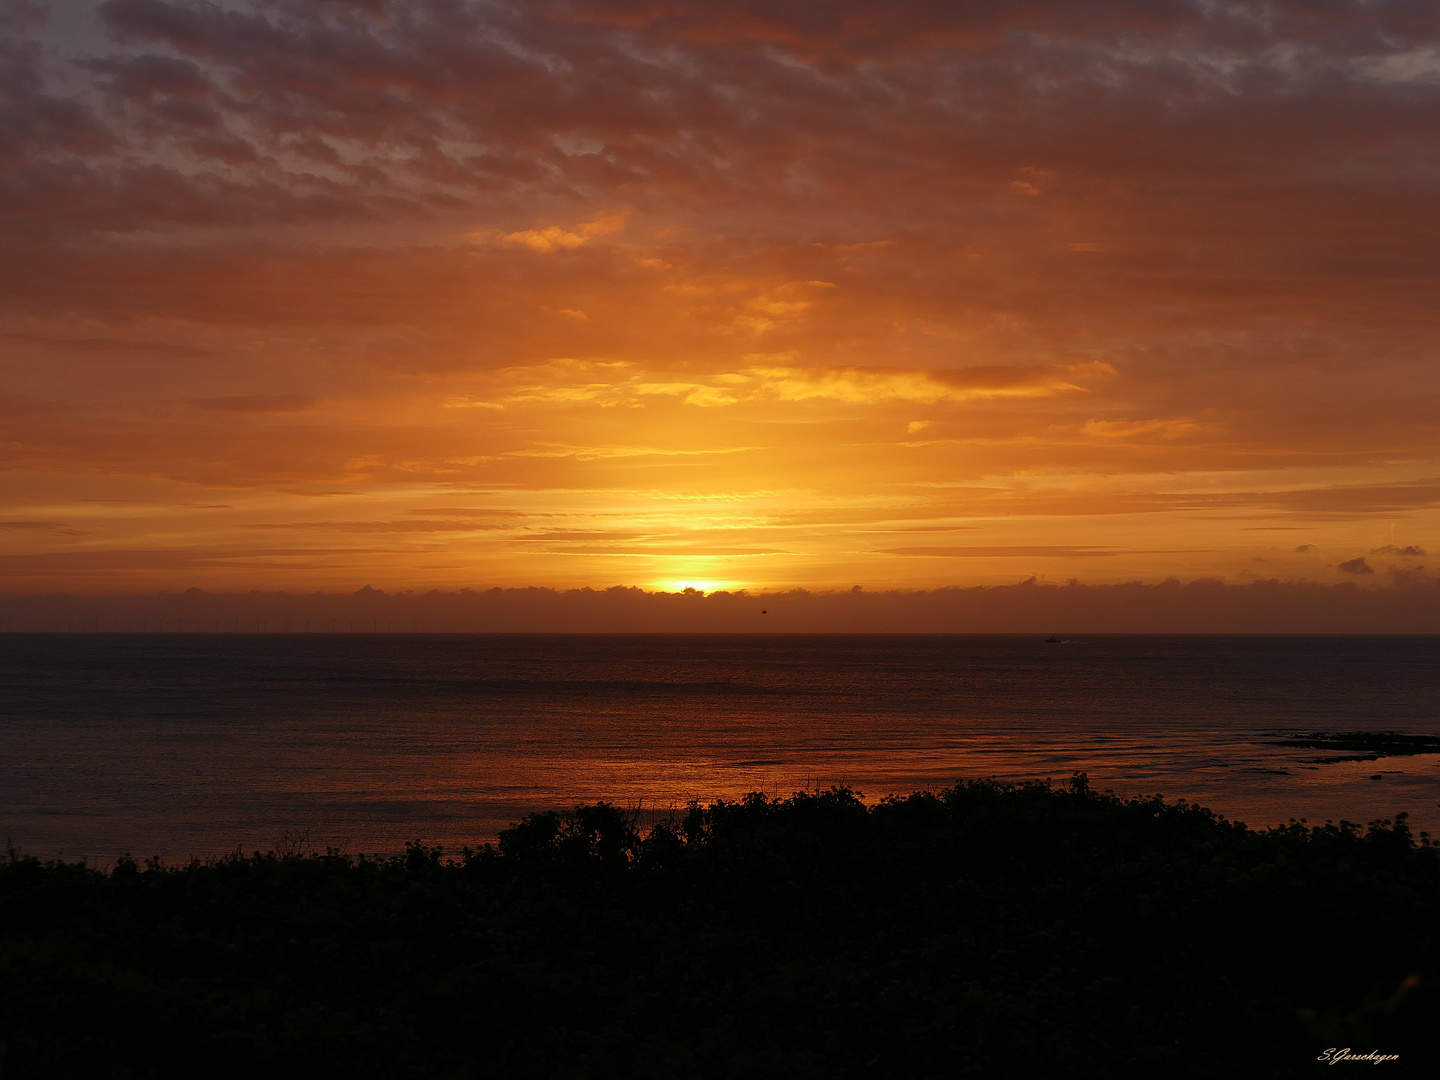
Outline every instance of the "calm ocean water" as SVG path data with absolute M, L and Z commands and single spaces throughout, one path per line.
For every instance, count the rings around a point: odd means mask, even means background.
M 781 794 L 812 785 L 848 784 L 871 799 L 981 776 L 1061 779 L 1084 769 L 1097 789 L 1189 799 L 1257 827 L 1296 818 L 1366 821 L 1408 810 L 1414 825 L 1440 834 L 1440 754 L 1319 765 L 1320 751 L 1268 745 L 1280 732 L 1385 731 L 1440 735 L 1440 637 L 1084 637 L 1059 646 L 1031 636 L 29 635 L 0 635 L 0 827 L 29 854 L 107 862 L 123 852 L 174 859 L 277 846 L 303 836 L 314 846 L 384 853 L 415 837 L 452 848 L 484 841 L 526 812 L 601 799 L 653 811 L 758 790 Z

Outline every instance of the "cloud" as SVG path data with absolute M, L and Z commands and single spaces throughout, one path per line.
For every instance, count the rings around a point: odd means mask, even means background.
M 51 533 L 61 535 L 80 535 L 79 531 L 69 528 L 61 523 L 44 521 L 0 520 L 0 530 Z
M 1180 438 L 1198 431 L 1201 425 L 1185 420 L 1162 420 L 1130 421 L 1126 420 L 1104 421 L 1091 419 L 1086 421 L 1081 430 L 1087 435 L 1105 439 L 1132 439 L 1153 436 L 1168 439 Z
M 933 370 L 894 368 L 810 367 L 756 365 L 716 373 L 703 380 L 665 378 L 659 373 L 567 360 L 546 365 L 558 380 L 550 384 L 527 384 L 491 401 L 453 400 L 450 407 L 499 407 L 509 404 L 593 403 L 603 406 L 640 403 L 647 397 L 674 397 L 688 405 L 709 408 L 768 401 L 791 403 L 827 401 L 853 405 L 872 405 L 896 402 L 930 404 L 1012 398 L 1041 398 L 1086 391 L 1088 382 L 1115 374 L 1107 365 L 999 366 Z M 588 379 L 582 383 L 567 381 L 577 374 Z
M 147 354 L 178 358 L 197 358 L 215 355 L 213 350 L 182 343 L 146 340 L 135 340 L 106 337 L 56 337 L 27 333 L 0 334 L 0 340 L 34 345 L 58 352 L 70 354 Z
M 618 458 L 659 457 L 687 457 L 740 454 L 762 449 L 755 446 L 734 446 L 703 448 L 682 448 L 627 445 L 586 446 L 540 443 L 526 448 L 506 452 L 506 456 L 514 458 L 551 458 L 590 461 Z
M 57 626 L 137 630 L 146 625 L 209 627 L 239 618 L 243 625 L 299 626 L 312 619 L 316 626 L 389 631 L 590 632 L 1026 633 L 1039 638 L 1060 633 L 1435 633 L 1440 627 L 1440 582 L 1415 575 L 1384 587 L 1325 586 L 1310 582 L 1257 581 L 1247 585 L 1225 585 L 1211 579 L 1106 585 L 1041 583 L 1033 579 L 989 587 L 910 590 L 847 589 L 843 591 L 698 589 L 682 599 L 676 595 L 680 581 L 653 592 L 632 588 L 582 589 L 524 588 L 438 591 L 367 587 L 325 591 L 195 591 L 159 593 L 131 587 L 128 595 L 6 596 L 7 624 L 16 629 L 52 630 Z M 131 572 L 142 570 L 150 556 L 202 565 L 216 553 L 186 551 L 154 552 L 130 562 Z M 10 569 L 0 558 L 0 573 Z
M 1384 83 L 1408 84 L 1413 83 L 1440 83 L 1440 48 L 1431 45 L 1425 47 L 1406 49 L 1384 55 L 1361 57 L 1353 61 L 1354 65 L 1365 77 Z
M 1356 519 L 1373 515 L 1422 510 L 1440 505 L 1440 480 L 1426 478 L 1375 484 L 1342 484 L 1310 488 L 1284 488 L 1267 492 L 1196 493 L 1166 497 L 1166 501 L 1173 507 L 1237 507 L 1272 508 L 1315 521 Z
M 442 209 L 523 203 L 526 195 L 579 202 L 618 196 L 753 199 L 757 208 L 801 215 L 848 204 L 865 217 L 903 181 L 930 213 L 954 214 L 967 199 L 937 199 L 947 185 L 1008 195 L 1012 182 L 1072 206 L 1080 175 L 1102 185 L 1135 166 L 1130 135 L 1143 130 L 1151 172 L 1191 180 L 1198 161 L 1214 173 L 1284 160 L 1305 137 L 1317 156 L 1367 130 L 1365 114 L 1398 104 L 1429 76 L 1435 53 L 1425 27 L 1387 8 L 1334 18 L 1288 8 L 1261 22 L 1191 5 L 1142 12 L 1136 5 L 1006 3 L 982 15 L 923 2 L 840 6 L 823 16 L 805 3 L 788 10 L 761 3 L 719 19 L 696 0 L 652 9 L 515 4 L 461 5 L 432 0 L 377 5 L 369 18 L 349 7 L 280 0 L 250 9 L 157 0 L 111 0 L 98 8 L 111 52 L 75 58 L 95 87 L 71 100 L 49 89 L 33 58 L 16 57 L 35 76 L 19 114 L 36 118 L 30 147 L 79 162 L 102 150 L 80 130 L 103 136 L 103 147 L 143 146 L 177 187 L 216 185 L 199 161 L 236 173 L 229 209 L 241 216 L 265 203 L 321 211 L 325 194 L 369 211 L 418 218 Z M 487 223 L 487 230 L 552 254 L 590 239 L 581 227 Z M 108 205 L 123 228 L 165 219 L 168 204 L 131 189 Z M 1351 98 L 1353 111 L 1320 116 L 1283 108 L 1286 102 L 1327 100 Z M 1063 244 L 1099 245 L 1099 234 L 1081 233 Z M 218 215 L 222 200 L 201 197 Z M 197 139 L 197 124 L 218 138 Z
M 446 507 L 436 508 L 427 508 L 407 510 L 407 514 L 429 516 L 506 518 L 522 516 L 527 512 L 519 510 L 504 508 Z
M 1337 566 L 1340 571 L 1348 574 L 1359 575 L 1375 574 L 1374 570 L 1363 556 L 1342 562 Z
M 418 520 L 378 521 L 318 521 L 271 523 L 258 523 L 247 525 L 247 529 L 267 531 L 283 530 L 369 534 L 412 533 L 459 533 L 484 531 L 508 526 L 472 521 L 450 521 L 431 519 Z
M 1415 545 L 1409 545 L 1402 548 L 1391 543 L 1368 551 L 1368 555 L 1389 555 L 1401 557 L 1423 557 L 1427 554 L 1425 550 Z
M 246 414 L 284 414 L 305 412 L 314 409 L 319 403 L 319 399 L 302 395 L 242 395 L 194 399 L 192 403 L 199 408 L 215 411 Z
M 1319 551 L 1343 552 L 1390 521 L 1423 539 L 1440 521 L 1434 183 L 1440 23 L 1406 4 L 1236 5 L 1028 0 L 989 5 L 894 3 L 509 2 L 108 0 L 61 20 L 11 19 L 0 38 L 0 297 L 5 428 L 0 438 L 0 516 L 69 523 L 140 551 L 199 542 L 253 544 L 251 524 L 311 522 L 316 510 L 285 510 L 285 492 L 335 492 L 328 537 L 389 522 L 490 521 L 418 508 L 499 502 L 565 520 L 580 505 L 645 525 L 679 502 L 688 520 L 740 500 L 753 534 L 713 548 L 772 552 L 756 575 L 768 583 L 864 580 L 867 565 L 915 585 L 1002 572 L 983 557 L 893 558 L 916 523 L 964 527 L 975 544 L 1069 551 L 1082 570 L 1150 578 L 1176 573 L 1235 574 L 1258 558 L 1308 563 L 1262 530 L 1304 529 Z M 387 538 L 404 573 L 444 579 L 612 581 L 603 562 L 572 558 L 505 562 L 462 532 Z M 70 543 L 55 532 L 9 530 L 6 543 L 38 556 Z M 73 508 L 109 496 L 140 499 L 145 513 L 83 518 Z
M 147 103 L 162 99 L 202 99 L 214 94 L 216 88 L 201 66 L 188 60 L 166 55 L 144 54 L 136 56 L 118 56 L 81 61 L 78 66 L 101 76 L 101 84 L 108 92 L 125 101 Z M 212 112 L 207 116 L 218 116 Z
M 1008 558 L 1027 557 L 1050 558 L 1090 558 L 1125 554 L 1124 549 L 1065 546 L 954 546 L 950 547 L 906 547 L 883 550 L 881 554 L 957 558 Z
M 616 233 L 624 227 L 627 213 L 610 212 L 568 230 L 558 225 L 552 225 L 539 229 L 531 229 L 502 234 L 497 238 L 504 243 L 522 246 L 536 253 L 549 254 L 564 250 L 572 250 L 586 245 L 591 239 Z M 563 314 L 586 319 L 585 312 L 566 310 Z M 474 234 L 474 239 L 487 239 L 489 234 Z
M 800 402 L 815 399 L 828 399 L 850 404 L 901 401 L 928 403 L 1013 397 L 1038 398 L 1086 390 L 1082 382 L 1087 377 L 1113 375 L 1113 369 L 1103 364 L 1075 366 L 1021 367 L 986 366 L 933 370 L 899 370 L 879 368 L 839 368 L 751 367 L 737 373 L 754 382 L 753 392 L 786 401 Z

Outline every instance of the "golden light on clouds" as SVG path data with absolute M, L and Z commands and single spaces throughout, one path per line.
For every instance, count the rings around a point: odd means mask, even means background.
M 497 235 L 500 242 L 518 245 L 536 253 L 547 254 L 581 247 L 595 238 L 609 235 L 621 229 L 628 214 L 621 212 L 607 212 L 600 215 L 593 221 L 581 223 L 571 230 L 559 225 L 548 225 L 542 228 L 521 230 Z M 483 242 L 491 238 L 492 233 L 478 232 L 471 235 L 472 240 Z M 567 309 L 566 314 L 584 314 L 572 312 Z
M 287 0 L 230 11 L 185 0 L 113 0 L 93 10 L 12 13 L 0 169 L 0 464 L 0 591 L 638 585 L 666 589 L 920 587 L 1022 580 L 1395 580 L 1423 573 L 1440 539 L 1440 438 L 1433 153 L 1435 23 L 1357 3 L 1252 22 L 1227 9 L 1178 7 L 1135 21 L 1090 5 L 867 6 L 864 35 L 842 11 L 687 5 L 313 5 Z

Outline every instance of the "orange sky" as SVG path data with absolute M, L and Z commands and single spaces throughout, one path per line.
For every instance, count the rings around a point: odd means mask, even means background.
M 0 11 L 0 592 L 639 585 L 647 588 L 922 587 L 1022 580 L 1306 579 L 1377 584 L 1425 574 L 1440 543 L 1440 192 L 1440 9 L 1430 2 L 1202 3 L 529 3 L 112 0 Z

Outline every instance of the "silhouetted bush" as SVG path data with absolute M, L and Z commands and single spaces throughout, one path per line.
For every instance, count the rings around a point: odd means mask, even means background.
M 262 854 L 170 867 L 122 859 L 109 873 L 12 856 L 0 869 L 0 1037 L 4 1077 L 332 1076 L 393 1077 L 1279 1076 L 1312 1072 L 1328 1047 L 1400 1054 L 1383 1075 L 1434 1075 L 1440 1020 L 1440 860 L 1426 837 L 1418 845 L 1404 821 L 1251 831 L 1196 807 L 1097 795 L 1078 776 L 1068 788 L 973 782 L 867 806 L 844 788 L 696 807 L 641 834 L 635 816 L 606 803 L 526 817 L 489 846 L 453 857 L 417 841 L 393 858 Z

